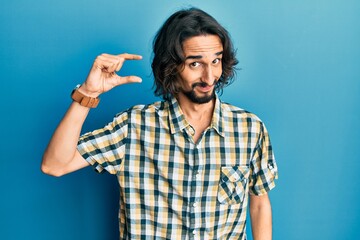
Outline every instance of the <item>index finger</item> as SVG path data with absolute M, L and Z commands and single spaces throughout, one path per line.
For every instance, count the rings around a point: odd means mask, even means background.
M 123 58 L 127 60 L 138 60 L 142 59 L 142 56 L 140 55 L 134 54 L 122 53 L 124 54 L 119 54 L 118 56 Z

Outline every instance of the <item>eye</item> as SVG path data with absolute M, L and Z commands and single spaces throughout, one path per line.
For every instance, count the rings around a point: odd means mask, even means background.
M 190 63 L 191 68 L 192 67 L 196 67 L 200 66 L 200 63 L 198 62 L 194 62 Z
M 217 64 L 221 62 L 221 59 L 219 58 L 215 58 L 217 59 L 213 60 L 213 64 Z

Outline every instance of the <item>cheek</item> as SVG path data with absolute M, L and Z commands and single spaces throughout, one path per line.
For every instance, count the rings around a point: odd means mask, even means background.
M 181 85 L 185 87 L 189 85 L 192 85 L 192 83 L 197 82 L 195 81 L 201 77 L 201 74 L 194 71 L 188 71 L 184 70 L 179 76 L 179 81 Z
M 178 90 L 188 90 L 189 86 L 190 85 L 192 85 L 189 82 L 189 77 L 187 73 L 183 71 L 183 72 L 180 73 L 176 79 L 175 85 Z
M 222 67 L 221 66 L 219 67 L 214 70 L 214 74 L 217 79 L 219 79 L 221 77 L 222 73 Z

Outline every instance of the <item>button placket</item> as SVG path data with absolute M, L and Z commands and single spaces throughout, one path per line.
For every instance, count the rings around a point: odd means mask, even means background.
M 201 153 L 197 147 L 198 146 L 195 146 L 194 151 L 194 161 L 192 183 L 193 181 L 192 188 L 192 194 L 193 192 L 192 199 L 191 207 L 192 217 L 191 222 L 192 222 L 191 226 L 193 230 L 192 232 L 193 234 L 194 239 L 197 239 L 199 234 L 199 230 L 197 229 L 201 228 L 201 221 L 202 223 L 201 216 L 201 202 L 200 202 L 202 194 L 201 173 L 201 166 L 202 164 Z

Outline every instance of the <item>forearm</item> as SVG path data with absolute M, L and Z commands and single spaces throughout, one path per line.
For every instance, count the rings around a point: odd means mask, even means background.
M 250 210 L 251 222 L 253 238 L 255 240 L 271 240 L 272 238 L 272 214 L 270 201 L 267 195 L 263 196 L 251 196 L 250 205 Z
M 59 171 L 71 161 L 74 157 L 76 153 L 76 149 L 78 140 L 80 135 L 83 124 L 89 112 L 89 108 L 81 106 L 78 102 L 73 102 L 70 106 L 64 117 L 59 124 L 53 135 L 45 152 L 43 158 L 42 167 L 42 171 L 48 174 L 57 175 L 51 172 Z
M 78 97 L 75 97 L 73 102 L 54 133 L 44 154 L 41 168 L 44 173 L 55 176 L 59 176 L 79 169 L 89 165 L 79 153 L 76 149 L 81 130 L 89 111 L 88 107 L 92 107 L 92 104 L 88 105 L 91 101 L 89 101 L 83 106 L 76 102 Z M 106 54 L 102 54 L 96 58 L 88 76 L 86 80 L 78 90 L 79 92 L 77 96 L 84 97 L 96 98 L 101 94 L 110 90 L 119 85 L 136 82 L 141 82 L 141 78 L 134 76 L 130 76 L 122 77 L 116 74 L 115 72 L 120 70 L 125 60 L 139 60 L 143 57 L 139 55 L 129 54 L 112 55 Z

